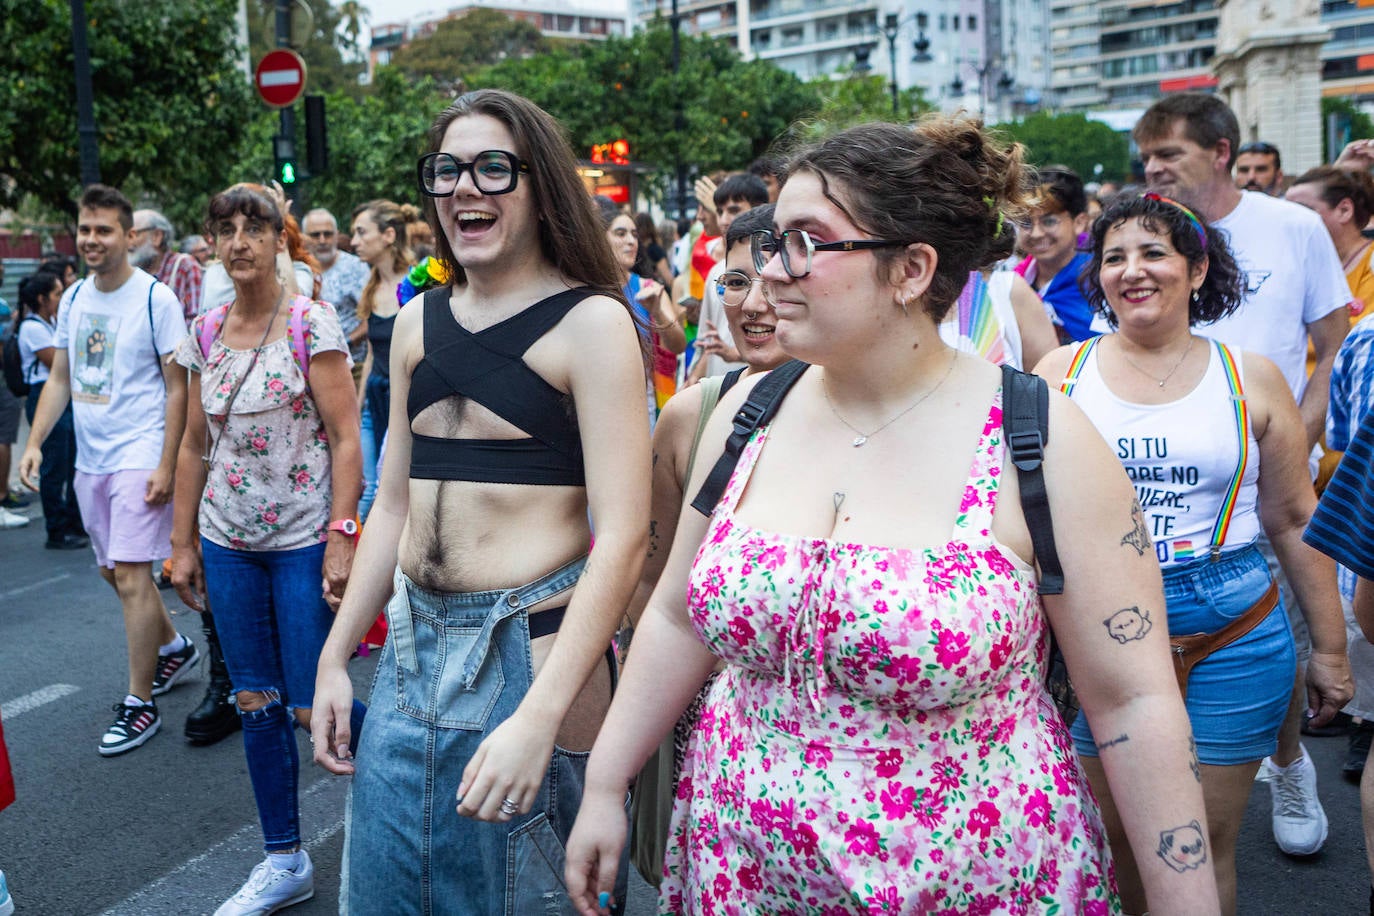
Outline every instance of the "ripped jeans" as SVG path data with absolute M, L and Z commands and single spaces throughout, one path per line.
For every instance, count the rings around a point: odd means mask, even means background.
M 397 570 L 395 594 L 387 608 L 390 631 L 376 671 L 366 729 L 359 747 L 348 807 L 340 912 L 352 914 L 466 914 L 485 916 L 527 916 L 575 913 L 563 883 L 564 849 L 580 804 L 588 755 L 555 747 L 540 793 L 530 812 L 505 823 L 485 823 L 456 814 L 456 793 L 463 771 L 482 740 L 516 710 L 533 680 L 527 607 L 574 587 L 586 561 L 581 558 L 526 585 L 507 590 L 452 594 L 426 592 Z M 622 858 L 615 897 L 623 905 L 628 874 L 627 859 Z
M 321 572 L 325 543 L 290 550 L 260 551 L 229 549 L 202 538 L 202 558 L 208 599 L 215 616 L 216 629 L 234 690 L 262 693 L 268 701 L 260 710 L 240 711 L 244 729 L 244 748 L 267 851 L 286 851 L 298 845 L 301 841 L 298 800 L 299 758 L 292 711 L 312 707 L 318 659 L 334 618 L 321 594 Z M 361 730 L 364 706 L 355 702 L 351 718 L 354 736 Z

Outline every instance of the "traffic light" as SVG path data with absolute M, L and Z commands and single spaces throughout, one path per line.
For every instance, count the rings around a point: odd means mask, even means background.
M 276 136 L 274 140 L 275 171 L 274 177 L 283 187 L 295 184 L 300 176 L 295 154 L 294 141 L 291 137 Z
M 328 147 L 325 102 L 325 97 L 320 95 L 306 95 L 305 100 L 305 128 L 307 148 L 307 163 L 310 177 L 322 176 L 328 169 Z

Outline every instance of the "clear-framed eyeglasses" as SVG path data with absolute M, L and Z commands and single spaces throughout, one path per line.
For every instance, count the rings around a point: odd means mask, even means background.
M 472 161 L 464 162 L 447 153 L 437 152 L 420 157 L 417 168 L 419 188 L 428 197 L 443 198 L 453 196 L 463 173 L 467 173 L 478 191 L 486 195 L 497 195 L 512 192 L 517 186 L 519 173 L 529 173 L 529 167 L 512 153 L 499 150 L 489 150 L 478 153 Z
M 768 295 L 768 288 L 762 279 L 758 277 L 752 277 L 743 271 L 729 270 L 721 273 L 718 277 L 716 283 L 716 290 L 726 308 L 738 308 L 743 305 L 755 284 L 760 284 L 764 291 L 765 299 L 772 300 Z
M 751 253 L 755 269 L 761 273 L 775 254 L 780 255 L 784 269 L 792 279 L 803 279 L 811 273 L 814 252 L 839 252 L 904 247 L 909 243 L 882 239 L 867 239 L 845 240 L 816 244 L 805 230 L 790 229 L 776 235 L 768 230 L 758 230 L 751 235 Z

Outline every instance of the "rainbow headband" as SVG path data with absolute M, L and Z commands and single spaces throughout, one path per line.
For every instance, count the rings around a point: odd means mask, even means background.
M 1142 197 L 1153 200 L 1175 207 L 1185 215 L 1197 234 L 1205 253 L 1208 245 L 1208 238 L 1205 228 L 1196 214 L 1186 206 L 1172 199 L 1153 192 L 1145 192 Z

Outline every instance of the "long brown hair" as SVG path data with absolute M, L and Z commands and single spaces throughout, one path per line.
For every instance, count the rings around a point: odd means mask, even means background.
M 379 198 L 356 207 L 352 214 L 354 221 L 363 214 L 383 232 L 389 227 L 395 232 L 394 240 L 390 247 L 393 272 L 403 273 L 416 262 L 407 244 L 407 224 L 418 217 L 419 209 L 409 204 L 403 205 Z M 359 318 L 365 321 L 371 315 L 373 298 L 381 282 L 381 272 L 375 266 L 370 269 L 369 277 L 359 301 L 357 311 Z
M 623 302 L 619 278 L 620 273 L 576 167 L 576 159 L 560 125 L 551 116 L 525 98 L 509 92 L 492 89 L 479 89 L 460 96 L 436 118 L 429 131 L 427 152 L 438 152 L 448 127 L 458 118 L 484 114 L 504 124 L 515 140 L 515 154 L 529 166 L 529 172 L 518 179 L 530 184 L 538 220 L 538 240 L 543 257 L 569 279 Z M 465 273 L 439 223 L 434 199 L 426 198 L 425 211 L 434 232 L 437 255 L 450 268 L 455 286 L 466 282 Z

